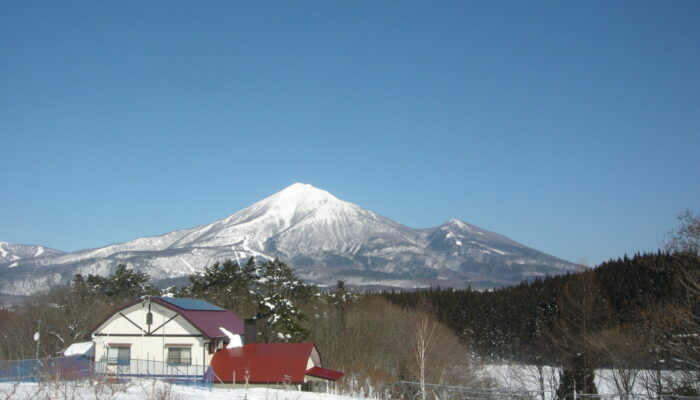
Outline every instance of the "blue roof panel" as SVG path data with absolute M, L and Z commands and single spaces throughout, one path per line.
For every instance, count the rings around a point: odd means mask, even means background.
M 157 297 L 163 301 L 169 303 L 179 308 L 184 310 L 201 311 L 226 311 L 222 308 L 200 299 L 181 298 L 169 297 Z

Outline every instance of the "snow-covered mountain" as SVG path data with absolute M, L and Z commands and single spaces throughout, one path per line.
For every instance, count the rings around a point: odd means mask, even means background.
M 0 265 L 7 265 L 7 267 L 11 268 L 19 264 L 19 260 L 24 260 L 35 259 L 39 257 L 52 257 L 57 255 L 64 254 L 63 252 L 43 246 L 18 244 L 0 241 Z
M 281 191 L 229 216 L 206 225 L 93 249 L 65 253 L 39 246 L 24 246 L 0 242 L 0 294 L 27 294 L 70 282 L 74 274 L 108 274 L 119 262 L 146 272 L 155 280 L 166 281 L 187 276 L 217 261 L 231 259 L 243 262 L 250 256 L 261 258 L 278 258 L 291 264 L 302 277 L 321 284 L 334 284 L 339 278 L 353 285 L 375 285 L 405 287 L 417 287 L 435 285 L 458 287 L 465 286 L 491 287 L 514 283 L 537 276 L 565 273 L 576 268 L 573 264 L 526 247 L 505 237 L 454 219 L 434 229 L 413 229 L 350 203 L 338 199 L 329 193 L 306 184 L 296 183 Z

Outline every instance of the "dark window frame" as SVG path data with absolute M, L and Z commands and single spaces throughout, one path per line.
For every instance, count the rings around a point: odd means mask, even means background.
M 167 349 L 167 364 L 170 365 L 187 366 L 192 365 L 192 354 L 191 347 L 177 346 L 168 346 Z
M 108 354 L 108 365 L 119 365 L 121 366 L 126 365 L 130 365 L 131 359 L 131 346 L 113 346 L 109 347 Z M 109 354 L 112 349 L 116 350 L 117 354 L 117 357 L 110 357 Z

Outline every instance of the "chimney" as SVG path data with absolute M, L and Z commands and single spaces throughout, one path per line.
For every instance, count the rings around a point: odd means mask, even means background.
M 256 341 L 257 332 L 256 319 L 253 318 L 249 319 L 245 319 L 244 324 L 244 344 L 255 343 Z

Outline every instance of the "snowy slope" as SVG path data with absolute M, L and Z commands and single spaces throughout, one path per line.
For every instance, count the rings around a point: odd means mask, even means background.
M 573 265 L 519 244 L 505 237 L 456 220 L 432 229 L 413 229 L 350 203 L 338 199 L 331 194 L 307 184 L 296 183 L 279 192 L 229 216 L 206 225 L 93 249 L 41 257 L 11 260 L 0 259 L 0 292 L 11 294 L 29 293 L 63 283 L 68 283 L 75 273 L 107 274 L 118 262 L 146 271 L 156 280 L 184 277 L 218 261 L 230 258 L 242 262 L 252 255 L 258 258 L 279 258 L 289 263 L 304 277 L 322 284 L 332 284 L 340 278 L 350 284 L 412 287 L 433 285 L 454 286 L 470 285 L 489 287 L 513 283 L 536 276 L 561 273 L 572 270 Z
M 17 263 L 21 260 L 35 259 L 41 257 L 53 257 L 64 253 L 63 252 L 43 246 L 35 245 L 26 245 L 0 241 L 0 265 L 11 265 Z

